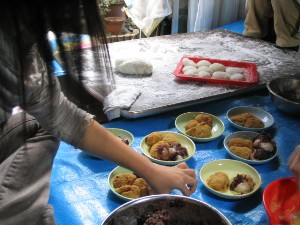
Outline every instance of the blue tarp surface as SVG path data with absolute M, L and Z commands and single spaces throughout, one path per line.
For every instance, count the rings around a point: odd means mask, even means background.
M 299 142 L 300 124 L 300 118 L 292 117 L 277 110 L 268 95 L 254 95 L 241 98 L 230 98 L 162 114 L 140 119 L 122 119 L 117 121 L 104 124 L 105 127 L 119 128 L 129 130 L 134 136 L 133 149 L 141 153 L 140 147 L 140 143 L 143 137 L 154 131 L 173 131 L 178 132 L 175 126 L 175 118 L 182 113 L 190 111 L 207 112 L 219 117 L 224 123 L 226 129 L 222 136 L 211 142 L 200 143 L 196 143 L 196 154 L 187 162 L 190 167 L 195 169 L 199 183 L 196 191 L 191 197 L 208 203 L 220 210 L 234 225 L 262 225 L 267 224 L 267 217 L 263 206 L 262 195 L 265 188 L 270 182 L 279 178 L 291 176 L 287 163 L 288 157 Z M 229 200 L 218 197 L 207 191 L 201 182 L 199 176 L 199 172 L 202 166 L 211 161 L 219 159 L 231 159 L 224 149 L 223 142 L 225 136 L 237 130 L 230 125 L 226 117 L 226 111 L 235 106 L 250 106 L 259 107 L 270 113 L 275 118 L 275 123 L 269 132 L 273 137 L 277 144 L 278 150 L 278 156 L 271 161 L 265 164 L 252 166 L 260 173 L 262 180 L 262 186 L 255 194 L 247 198 L 238 200 Z M 68 224 L 77 225 L 99 225 L 108 214 L 125 202 L 113 194 L 110 190 L 107 180 L 109 174 L 117 165 L 113 163 L 100 159 L 91 156 L 62 142 L 54 163 L 53 173 L 51 180 L 51 192 L 49 202 L 54 206 L 56 219 L 58 225 L 64 225 Z

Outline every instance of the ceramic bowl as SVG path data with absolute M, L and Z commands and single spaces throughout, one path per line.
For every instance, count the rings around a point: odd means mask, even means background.
M 120 141 L 122 141 L 121 137 L 122 138 L 126 138 L 124 139 L 128 140 L 128 145 L 131 146 L 134 140 L 134 137 L 132 133 L 126 130 L 117 128 L 105 128 L 109 131 L 116 136 L 120 138 Z M 94 157 L 101 159 L 101 158 L 96 155 L 95 155 L 91 153 L 85 152 L 87 154 Z
M 134 172 L 126 168 L 118 166 L 119 167 L 114 168 L 110 173 L 108 177 L 108 182 L 110 189 L 116 196 L 125 201 L 129 201 L 135 199 L 133 198 L 127 197 L 120 194 L 116 192 L 113 184 L 114 178 L 118 175 L 128 173 L 132 173 Z
M 150 148 L 146 143 L 146 139 L 148 135 L 143 138 L 140 144 L 140 147 L 143 154 L 147 157 L 153 162 L 158 164 L 167 165 L 175 165 L 188 160 L 195 154 L 196 148 L 196 147 L 193 141 L 188 137 L 182 134 L 176 132 L 166 131 L 158 131 L 165 134 L 170 133 L 174 134 L 179 141 L 180 144 L 186 148 L 188 153 L 188 157 L 179 160 L 173 161 L 162 160 L 154 158 L 150 155 Z
M 261 178 L 259 174 L 256 169 L 249 165 L 243 162 L 236 160 L 227 159 L 223 159 L 221 160 L 215 160 L 207 163 L 203 166 L 201 167 L 200 172 L 200 178 L 203 184 L 207 190 L 217 196 L 227 199 L 240 199 L 248 197 L 255 193 L 260 187 L 261 185 Z M 207 179 L 216 172 L 223 172 L 227 174 L 230 180 L 238 174 L 245 174 L 250 175 L 255 183 L 254 189 L 250 192 L 245 194 L 238 194 L 229 190 L 222 192 L 217 191 L 210 187 L 207 183 Z
M 266 130 L 273 126 L 274 122 L 274 119 L 272 115 L 266 111 L 260 108 L 247 106 L 240 106 L 232 108 L 231 109 L 227 111 L 226 116 L 229 122 L 236 128 L 240 130 L 249 131 L 257 131 L 257 132 L 261 131 Z M 241 126 L 233 122 L 231 118 L 234 116 L 239 115 L 244 113 L 250 113 L 259 119 L 264 123 L 264 127 L 262 128 L 250 128 Z
M 206 142 L 214 140 L 222 135 L 225 129 L 224 123 L 217 117 L 211 114 L 203 112 L 188 112 L 180 115 L 176 118 L 175 123 L 176 128 L 183 134 L 187 136 L 191 139 L 198 142 Z M 185 126 L 187 123 L 189 121 L 195 118 L 196 114 L 197 116 L 199 114 L 204 114 L 209 115 L 212 119 L 213 123 L 212 130 L 212 134 L 210 137 L 204 138 L 200 138 L 192 136 L 186 134 L 185 127 Z
M 252 139 L 256 137 L 259 133 L 250 131 L 239 131 L 230 134 L 225 137 L 223 143 L 224 146 L 228 155 L 229 155 L 234 159 L 239 160 L 246 163 L 254 165 L 267 163 L 268 162 L 275 158 L 277 155 L 278 150 L 274 150 L 276 151 L 274 155 L 271 157 L 267 159 L 263 160 L 255 160 L 245 159 L 238 156 L 231 152 L 229 148 L 228 143 L 229 141 L 235 138 Z
M 134 140 L 134 137 L 132 133 L 126 130 L 117 128 L 107 128 L 107 130 L 108 130 L 116 136 L 120 138 L 124 138 L 128 140 L 129 144 L 127 145 L 131 146 Z

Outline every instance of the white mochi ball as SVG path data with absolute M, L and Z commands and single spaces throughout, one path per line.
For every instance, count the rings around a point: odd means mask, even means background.
M 184 75 L 197 76 L 198 72 L 199 71 L 195 68 L 187 70 L 184 72 Z
M 193 61 L 187 58 L 184 58 L 182 61 L 184 66 L 195 66 L 196 68 L 196 63 Z
M 210 73 L 211 74 L 214 72 L 207 66 L 200 66 L 198 69 L 198 71 L 205 71 Z
M 182 70 L 183 73 L 190 69 L 196 69 L 196 67 L 194 66 L 184 66 Z
M 206 71 L 198 71 L 198 77 L 207 78 L 211 78 L 211 73 Z
M 207 66 L 207 67 L 211 65 L 211 63 L 207 60 L 201 60 L 197 62 L 197 67 L 206 66 Z
M 223 64 L 219 63 L 214 63 L 210 65 L 210 70 L 211 68 L 213 72 L 218 71 L 220 71 L 225 72 L 226 70 L 226 68 Z
M 239 73 L 235 73 L 237 74 L 234 74 L 230 76 L 230 80 L 245 81 L 246 79 L 245 75 Z
M 244 69 L 243 68 L 233 67 L 227 67 L 226 70 L 226 72 L 230 74 L 231 75 L 236 74 L 240 73 L 238 74 L 243 74 L 244 73 Z
M 219 79 L 229 79 L 229 77 L 230 77 L 228 73 L 223 71 L 217 71 L 212 74 L 212 78 Z

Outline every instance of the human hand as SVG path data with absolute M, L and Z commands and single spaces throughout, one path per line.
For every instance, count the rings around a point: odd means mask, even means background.
M 293 152 L 289 157 L 288 164 L 289 168 L 294 175 L 297 181 L 299 191 L 300 189 L 300 145 L 298 145 Z
M 192 168 L 191 170 L 186 163 L 181 163 L 177 165 L 172 167 L 158 165 L 154 164 L 154 177 L 148 181 L 154 192 L 160 194 L 165 194 L 170 193 L 171 190 L 176 189 L 180 190 L 185 196 L 189 196 L 195 192 L 197 185 L 197 181 L 195 172 Z

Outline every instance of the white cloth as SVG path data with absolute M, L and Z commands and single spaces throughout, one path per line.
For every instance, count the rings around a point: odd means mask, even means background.
M 118 87 L 113 91 L 104 99 L 103 108 L 104 112 L 109 120 L 116 119 L 114 118 L 119 118 L 121 115 L 121 110 L 130 108 L 130 107 L 136 100 L 140 95 L 141 94 L 140 90 L 135 89 L 127 87 Z
M 171 14 L 172 14 L 172 1 L 170 0 L 126 0 L 127 9 L 125 7 L 125 11 L 128 17 L 130 17 L 138 28 L 142 30 L 145 35 L 149 37 L 154 30 L 161 21 L 167 16 Z

